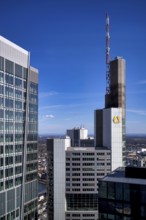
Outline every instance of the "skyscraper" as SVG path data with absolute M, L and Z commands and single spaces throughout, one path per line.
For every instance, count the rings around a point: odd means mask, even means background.
M 17 45 L 0 36 L 0 220 L 13 219 L 20 220 L 37 219 L 37 144 L 38 122 L 38 70 L 30 66 L 30 53 Z
M 99 109 L 95 110 L 95 146 L 100 147 L 102 146 L 107 147 L 112 150 L 111 151 L 111 164 L 112 170 L 116 169 L 119 166 L 125 165 L 125 111 L 126 107 L 125 88 L 125 61 L 124 59 L 120 57 L 116 57 L 115 60 L 110 61 L 109 66 L 110 64 L 110 71 L 109 78 L 110 80 L 109 93 L 105 95 L 105 108 L 103 109 Z

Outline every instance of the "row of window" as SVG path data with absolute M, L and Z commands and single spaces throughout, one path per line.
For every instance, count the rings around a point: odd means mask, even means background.
M 24 135 L 22 134 L 5 134 L 5 142 L 14 142 L 12 141 L 17 142 L 23 142 L 24 138 Z M 30 141 L 37 141 L 37 136 L 38 138 L 36 131 L 34 132 L 36 133 L 28 134 L 27 140 Z M 4 134 L 0 134 L 0 141 L 1 143 L 4 142 Z
M 94 163 L 81 163 L 83 164 L 79 163 L 75 163 L 69 164 L 71 163 L 66 163 L 66 166 L 71 166 L 69 165 L 76 166 L 82 166 L 80 165 L 85 166 L 93 166 L 96 164 Z M 95 165 L 99 166 L 103 166 L 107 165 L 107 166 L 112 164 L 110 163 L 102 163 L 100 162 Z
M 9 177 L 14 175 L 14 169 L 12 168 L 7 168 L 9 169 L 5 169 L 5 177 Z M 15 167 L 15 174 L 18 175 L 16 174 L 21 174 L 22 172 L 22 166 L 19 166 Z M 0 179 L 4 178 L 4 170 L 0 170 Z
M 1 84 L 6 83 L 4 84 L 9 85 L 13 87 L 13 86 L 18 89 L 26 89 L 26 81 L 24 81 L 21 79 L 20 79 L 8 74 L 4 74 L 1 72 L 0 73 L 0 83 L 3 83 Z M 5 79 L 4 80 L 4 75 L 5 75 Z
M 88 161 L 95 161 L 96 159 L 99 160 L 99 159 L 100 158 L 93 158 L 95 157 L 89 158 L 91 157 L 87 158 L 83 158 L 77 157 L 76 158 L 72 158 L 72 161 L 81 161 L 79 160 Z M 71 158 L 66 158 L 66 161 L 70 161 Z M 102 159 L 100 159 L 100 160 L 104 160 Z
M 11 156 L 3 158 L 0 158 L 0 168 L 1 166 L 5 166 L 12 165 L 13 163 L 17 164 L 18 163 L 22 163 L 22 155 L 16 155 L 18 156 L 13 156 L 15 157 Z M 5 160 L 5 164 L 4 162 Z
M 18 185 L 22 184 L 22 177 L 17 177 L 14 179 L 6 180 L 5 183 L 5 189 L 8 189 L 14 186 L 15 184 L 15 186 Z M 0 191 L 4 190 L 4 182 L 0 182 Z
M 15 153 L 13 152 L 18 153 L 22 152 L 23 148 L 23 145 L 19 144 L 17 145 L 4 145 L 6 146 L 0 145 L 0 155 L 3 154 L 4 154 L 4 148 L 5 150 L 5 154 Z M 30 143 L 32 144 L 27 144 L 27 150 L 28 152 L 37 151 L 37 143 Z
M 85 217 L 94 217 L 96 215 L 94 214 L 81 214 L 83 215 L 76 213 L 78 214 L 72 213 L 74 214 L 66 214 L 66 217 L 71 217 L 69 216 L 76 217 L 82 217 L 80 216 Z
M 112 154 L 109 152 L 99 152 L 95 153 L 97 152 L 93 153 L 89 153 L 91 152 L 85 153 L 78 153 L 80 152 L 76 153 L 74 152 L 69 154 L 67 151 L 66 156 L 72 156 L 70 155 L 75 156 L 82 156 L 80 155 L 89 156 L 94 156 L 98 155 L 103 156 Z
M 13 211 L 8 214 L 7 215 L 5 219 L 5 217 L 1 217 L 0 220 L 6 220 L 4 219 L 10 220 L 14 220 L 19 217 L 19 209 L 15 210 L 17 211 Z
M 82 181 L 96 181 L 96 179 L 94 178 L 82 178 Z M 72 181 L 81 181 L 81 178 L 72 178 Z M 66 178 L 66 181 L 71 181 L 71 179 L 70 178 Z M 98 179 L 97 178 L 97 180 L 98 180 Z

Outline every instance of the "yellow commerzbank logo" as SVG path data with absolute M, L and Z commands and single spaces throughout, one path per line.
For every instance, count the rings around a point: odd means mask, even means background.
M 115 124 L 119 124 L 120 122 L 120 117 L 118 116 L 114 116 L 113 119 L 113 121 Z

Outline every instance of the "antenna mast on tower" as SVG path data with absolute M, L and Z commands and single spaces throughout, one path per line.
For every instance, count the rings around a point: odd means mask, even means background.
M 109 17 L 107 13 L 106 14 L 106 94 L 110 94 L 110 40 L 109 25 Z

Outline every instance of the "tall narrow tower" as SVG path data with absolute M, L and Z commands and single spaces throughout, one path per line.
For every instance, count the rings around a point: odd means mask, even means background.
M 110 94 L 110 36 L 109 29 L 110 31 L 109 26 L 110 28 L 109 23 L 109 17 L 107 13 L 106 16 L 106 94 Z
M 111 149 L 112 160 L 111 165 L 113 162 L 113 169 L 117 166 L 121 166 L 125 164 L 125 111 L 126 107 L 125 88 L 125 61 L 122 57 L 117 57 L 113 60 L 110 59 L 110 44 L 109 21 L 109 17 L 106 13 L 106 84 L 105 105 L 105 109 L 99 109 L 95 111 L 95 146 L 99 147 L 101 146 L 105 146 Z M 115 165 L 114 160 L 119 159 Z M 117 134 L 117 129 L 119 130 Z

